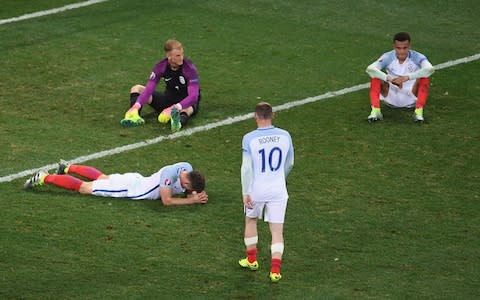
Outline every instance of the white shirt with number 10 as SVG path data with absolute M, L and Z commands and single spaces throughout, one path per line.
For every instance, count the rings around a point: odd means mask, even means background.
M 247 134 L 243 137 L 242 146 L 243 156 L 242 169 L 245 168 L 248 172 L 249 176 L 242 176 L 242 185 L 244 193 L 246 192 L 254 202 L 281 201 L 287 201 L 288 195 L 285 179 L 293 165 L 294 159 L 294 150 L 290 134 L 285 130 L 272 126 L 265 128 L 259 128 Z

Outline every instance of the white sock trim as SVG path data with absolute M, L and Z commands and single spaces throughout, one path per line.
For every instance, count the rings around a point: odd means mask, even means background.
M 274 253 L 278 253 L 283 254 L 284 250 L 284 243 L 276 243 L 271 245 L 271 254 L 273 255 Z
M 244 240 L 245 246 L 249 246 L 256 245 L 258 242 L 258 236 L 253 236 L 255 237 L 247 237 L 249 238 L 245 237 Z

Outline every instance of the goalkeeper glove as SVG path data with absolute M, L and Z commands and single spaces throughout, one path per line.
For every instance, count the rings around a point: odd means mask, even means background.
M 137 126 L 141 125 L 145 123 L 144 119 L 139 116 L 138 109 L 136 106 L 134 106 L 125 113 L 125 115 L 124 119 L 122 119 L 120 123 L 124 126 L 127 127 L 133 126 Z
M 158 117 L 158 121 L 161 123 L 167 123 L 170 121 L 171 117 L 171 112 L 173 108 L 174 107 L 175 107 L 179 110 L 183 109 L 180 103 L 177 103 L 165 109 L 160 113 Z

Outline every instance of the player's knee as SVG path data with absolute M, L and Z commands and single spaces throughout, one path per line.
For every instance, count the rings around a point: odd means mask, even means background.
M 91 194 L 93 190 L 92 183 L 90 182 L 82 182 L 78 191 L 79 193 L 84 194 Z
M 130 89 L 130 93 L 137 93 L 141 94 L 145 89 L 145 87 L 141 85 L 137 85 L 139 84 L 132 86 L 131 91 Z

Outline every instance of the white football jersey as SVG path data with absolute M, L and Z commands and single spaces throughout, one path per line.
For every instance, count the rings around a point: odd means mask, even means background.
M 414 72 L 421 68 L 422 61 L 427 59 L 424 55 L 416 51 L 410 50 L 408 55 L 404 62 L 400 63 L 397 57 L 396 58 L 395 50 L 392 50 L 383 54 L 377 61 L 379 65 L 380 69 L 385 68 L 388 75 L 395 77 L 404 76 Z
M 186 162 L 182 162 L 166 166 L 150 176 L 145 177 L 138 173 L 111 174 L 108 179 L 94 180 L 92 188 L 92 194 L 97 196 L 112 197 L 123 197 L 135 200 L 148 199 L 155 200 L 160 198 L 160 188 L 171 188 L 173 195 L 185 193 L 185 189 L 181 186 L 180 179 L 180 173 L 184 171 L 188 172 L 192 171 L 192 166 Z
M 285 164 L 293 163 L 294 150 L 290 134 L 285 130 L 271 126 L 266 128 L 259 128 L 245 135 L 242 141 L 242 147 L 243 155 L 247 155 L 251 157 L 252 166 L 252 178 L 248 189 L 248 193 L 254 202 L 271 201 L 284 201 L 289 198 L 286 186 L 286 175 L 291 167 Z

